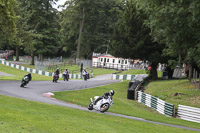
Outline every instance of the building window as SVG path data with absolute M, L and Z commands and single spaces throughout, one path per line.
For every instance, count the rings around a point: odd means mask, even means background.
M 113 63 L 115 63 L 115 59 L 113 59 Z
M 101 58 L 101 63 L 103 60 L 103 58 Z
M 125 60 L 125 64 L 127 64 L 127 60 Z
M 120 60 L 118 62 L 120 65 Z
M 109 62 L 109 59 L 107 59 L 107 62 Z

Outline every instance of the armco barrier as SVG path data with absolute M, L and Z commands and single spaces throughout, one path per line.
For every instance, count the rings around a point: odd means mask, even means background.
M 164 115 L 171 116 L 175 116 L 175 106 L 172 104 L 166 102 L 158 98 L 145 93 L 140 91 L 138 91 L 138 102 L 145 104 L 147 106 L 152 108 L 156 110 L 160 113 Z
M 182 119 L 189 121 L 200 123 L 200 108 L 196 108 L 188 106 L 180 105 L 178 105 L 178 114 L 177 115 Z
M 119 80 L 117 79 L 124 80 L 131 80 L 136 76 L 134 75 L 120 75 L 112 74 L 112 79 L 115 80 Z
M 0 64 L 1 64 L 14 68 L 24 71 L 25 71 L 37 74 L 47 76 L 51 76 L 52 78 L 53 74 L 52 72 L 49 72 L 41 70 L 33 69 L 22 66 L 16 64 L 12 64 L 12 63 L 1 60 L 0 59 Z M 69 74 L 69 78 L 76 79 L 82 79 L 82 75 L 78 74 Z M 61 74 L 58 76 L 63 78 L 63 75 Z

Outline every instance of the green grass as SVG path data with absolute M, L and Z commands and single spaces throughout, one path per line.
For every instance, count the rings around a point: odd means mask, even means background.
M 125 75 L 128 74 L 134 75 L 141 74 L 147 74 L 147 72 L 145 70 L 141 69 L 128 69 L 130 70 L 120 72 L 119 74 Z M 162 71 L 158 71 L 158 77 L 161 78 L 162 76 Z
M 24 71 L 14 68 L 10 67 L 0 64 L 0 71 L 3 72 L 14 75 L 15 76 L 0 76 L 0 80 L 21 80 L 24 75 L 28 74 L 28 72 Z M 32 73 L 32 80 L 52 80 L 52 77 L 46 76 L 44 76 L 37 74 Z
M 146 74 L 146 71 L 142 69 L 130 69 L 126 71 L 122 71 L 121 73 L 118 73 L 124 75 L 127 74 L 135 75 L 138 74 Z
M 107 92 L 112 89 L 115 90 L 115 94 L 113 98 L 114 100 L 114 104 L 109 110 L 109 112 L 111 112 L 128 115 L 131 116 L 139 117 L 154 121 L 179 125 L 187 126 L 191 127 L 200 128 L 200 124 L 181 120 L 179 119 L 167 117 L 160 114 L 156 111 L 144 105 L 137 102 L 138 101 L 127 100 L 127 93 L 128 81 L 123 81 L 125 82 L 122 82 L 110 85 L 99 87 L 83 90 L 71 91 L 59 92 L 55 92 L 55 98 L 60 99 L 63 101 L 69 102 L 73 103 L 73 99 L 75 100 L 75 104 L 78 104 L 86 107 L 89 105 L 90 101 L 89 97 L 100 96 L 104 93 Z
M 99 75 L 108 74 L 112 74 L 113 73 L 118 72 L 118 71 L 111 69 L 95 68 L 93 68 L 93 75 L 94 77 Z
M 78 110 L 60 106 L 52 105 L 36 102 L 28 101 L 16 98 L 9 97 L 0 95 L 0 131 L 3 133 L 21 133 L 19 132 L 28 133 L 75 133 L 73 132 L 80 133 L 98 133 L 102 132 L 107 133 L 134 133 L 132 132 L 141 133 L 161 133 L 159 132 L 166 133 L 172 132 L 181 133 L 188 133 L 195 132 L 187 130 L 171 127 L 160 125 L 137 121 L 124 118 L 112 116 L 90 112 Z
M 163 80 L 150 82 L 145 88 L 145 93 L 147 93 L 160 98 L 163 100 L 167 101 L 167 102 L 175 104 L 176 106 L 179 104 L 191 106 L 200 108 L 200 90 L 194 87 L 189 80 L 185 79 L 181 79 L 183 80 Z M 179 93 L 179 95 L 175 96 L 174 95 L 175 93 Z

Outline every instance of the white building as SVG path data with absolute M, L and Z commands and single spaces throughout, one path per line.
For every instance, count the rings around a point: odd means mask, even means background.
M 134 65 L 134 60 L 132 59 L 126 59 L 119 57 L 115 57 L 109 54 L 103 54 L 97 53 L 93 53 L 92 62 L 92 66 L 95 67 L 109 68 L 114 69 L 121 69 L 126 70 L 132 68 Z

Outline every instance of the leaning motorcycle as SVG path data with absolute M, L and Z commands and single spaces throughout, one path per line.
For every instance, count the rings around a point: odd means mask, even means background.
M 21 87 L 23 87 L 28 84 L 29 80 L 28 76 L 24 76 L 26 77 L 23 77 L 22 82 L 20 86 Z
M 84 74 L 83 77 L 84 80 L 87 81 L 87 74 Z
M 53 78 L 53 82 L 57 82 L 58 78 L 59 80 L 59 75 L 58 75 L 54 73 Z
M 108 98 L 103 97 L 99 100 L 96 102 L 95 101 L 100 98 L 99 96 L 95 96 L 94 98 L 94 102 L 92 98 L 90 98 L 91 102 L 88 107 L 89 110 L 93 110 L 94 109 L 103 113 L 107 111 L 110 107 L 111 106 L 113 105 L 112 97 L 110 96 L 106 97 Z

